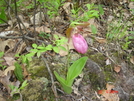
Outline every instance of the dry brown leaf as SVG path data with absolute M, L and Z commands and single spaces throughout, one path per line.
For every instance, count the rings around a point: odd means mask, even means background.
M 9 48 L 7 52 L 6 50 L 6 53 L 10 52 L 14 47 L 16 43 L 16 41 L 12 39 L 9 39 L 5 41 L 1 41 L 0 44 L 0 51 L 5 52 L 5 47 L 8 46 Z
M 20 45 L 17 50 L 16 53 L 18 54 L 23 52 L 26 48 L 26 43 L 24 42 L 21 44 Z
M 10 66 L 4 71 L 4 75 L 7 76 L 8 72 L 14 70 L 15 68 L 15 66 Z
M 36 27 L 36 30 L 39 34 L 41 32 L 50 33 L 51 32 L 50 28 L 49 28 L 45 26 L 40 26 L 42 27 Z
M 114 85 L 107 83 L 106 86 L 107 90 L 101 90 L 101 94 L 104 96 L 107 101 L 119 101 L 119 99 L 118 94 L 113 92 L 111 94 L 111 91 L 114 87 Z
M 117 65 L 114 67 L 114 71 L 118 73 L 120 72 L 121 68 L 121 66 L 119 65 Z
M 130 61 L 133 65 L 134 63 L 134 56 L 133 56 L 130 58 Z
M 96 41 L 97 41 L 102 44 L 107 42 L 107 40 L 103 38 L 97 37 L 95 37 Z
M 107 90 L 110 90 L 114 88 L 114 85 L 107 83 L 106 86 Z
M 35 14 L 35 25 L 39 25 L 43 22 L 41 21 L 44 20 L 44 13 L 42 12 L 37 12 L 39 13 Z M 33 23 L 34 25 L 34 17 L 33 15 L 30 19 L 32 25 Z
M 23 24 L 20 24 L 21 29 L 29 28 L 30 24 L 26 22 L 23 22 Z M 19 29 L 19 25 L 18 23 L 15 27 Z M 23 27 L 23 25 L 24 25 L 24 26 Z
M 16 61 L 15 60 L 13 57 L 3 57 L 8 65 L 11 66 L 13 66 Z
M 9 93 L 10 93 L 10 89 L 9 85 L 11 85 L 11 82 L 9 80 L 11 76 L 11 72 L 9 72 L 8 71 L 7 76 L 2 75 L 4 76 L 0 76 L 0 81 L 4 86 L 7 90 L 8 92 Z M 1 71 L 0 71 L 1 74 L 3 72 Z
M 70 43 L 66 43 L 62 45 L 60 45 L 67 49 L 69 48 L 69 50 L 72 49 L 74 49 L 73 43 L 71 38 L 69 42 Z M 61 50 L 63 49 L 60 49 L 59 54 L 62 56 L 64 56 L 68 54 L 68 49 L 67 51 Z
M 64 3 L 63 8 L 68 15 L 70 15 L 71 11 L 71 7 L 73 7 L 73 3 L 69 2 L 65 2 L 67 3 Z
M 23 71 L 23 76 L 28 80 L 32 79 L 31 78 L 24 64 L 22 65 Z
M 0 51 L 3 52 L 5 51 L 5 48 L 7 44 L 7 41 L 0 41 Z

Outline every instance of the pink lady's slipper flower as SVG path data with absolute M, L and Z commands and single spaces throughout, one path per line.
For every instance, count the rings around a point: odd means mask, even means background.
M 74 47 L 76 51 L 82 54 L 86 53 L 88 49 L 88 46 L 86 41 L 83 37 L 83 36 L 77 33 L 73 35 L 72 34 L 72 39 Z

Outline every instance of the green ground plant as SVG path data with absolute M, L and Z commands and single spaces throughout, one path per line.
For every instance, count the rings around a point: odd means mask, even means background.
M 110 41 L 120 42 L 118 43 L 123 47 L 120 47 L 124 50 L 127 50 L 128 49 L 128 45 L 132 42 L 130 41 L 129 41 L 132 37 L 129 36 L 129 34 L 128 30 L 130 26 L 125 24 L 124 26 L 124 23 L 121 23 L 121 18 L 120 21 L 116 22 L 112 22 L 112 23 L 108 25 L 108 30 L 106 36 L 106 38 Z
M 11 90 L 10 96 L 11 95 L 12 96 L 14 100 L 20 99 L 19 98 L 19 96 L 18 95 L 14 97 L 13 96 L 16 94 L 20 94 L 20 91 L 26 87 L 28 84 L 26 79 L 21 85 L 20 87 L 17 87 L 13 85 L 9 85 L 9 86 Z
M 36 0 L 38 1 L 42 4 L 43 4 L 46 9 L 47 7 L 47 14 L 48 14 L 50 18 L 52 18 L 58 15 L 59 15 L 59 9 L 63 4 L 65 0 L 50 0 L 52 1 L 48 0 Z
M 76 77 L 81 74 L 82 70 L 84 67 L 88 58 L 89 57 L 81 57 L 81 58 L 77 60 L 68 68 L 67 77 L 66 78 L 62 78 L 55 70 L 54 73 L 57 79 L 60 83 L 62 85 L 63 89 L 66 93 L 71 94 L 72 90 L 72 88 L 71 88 Z
M 48 38 L 52 35 L 44 32 L 40 32 L 39 36 L 43 38 L 50 39 Z
M 31 51 L 25 55 L 20 55 L 22 56 L 15 55 L 21 58 L 19 59 L 21 59 L 23 63 L 29 64 L 29 61 L 33 60 L 32 59 L 32 57 L 37 56 L 38 58 L 42 55 L 41 54 L 46 52 L 47 51 L 52 50 L 57 53 L 59 53 L 60 49 L 65 50 L 63 51 L 67 51 L 68 50 L 61 45 L 67 42 L 67 38 L 66 40 L 65 37 L 60 37 L 56 35 L 54 35 L 55 40 L 51 41 L 54 43 L 47 45 L 41 44 L 43 45 L 32 44 L 33 49 L 29 50 Z
M 23 78 L 23 71 L 21 65 L 17 62 L 13 65 L 15 65 L 15 70 L 14 71 L 15 75 L 19 81 L 23 82 L 24 81 Z
M 81 7 L 77 9 L 73 8 L 71 11 L 72 15 L 71 16 L 73 20 L 71 20 L 71 23 L 77 22 L 76 23 L 83 21 L 81 22 L 86 22 L 90 19 L 94 18 L 98 18 L 99 16 L 99 11 L 95 9 L 98 9 L 97 6 L 96 6 L 93 4 L 87 4 L 85 5 L 87 10 L 85 10 L 82 8 Z M 79 12 L 82 11 L 83 11 L 83 16 L 80 16 Z M 99 7 L 102 13 L 103 10 L 103 8 L 102 10 L 100 5 Z
M 0 12 L 0 24 L 5 23 L 6 20 L 7 22 L 7 17 L 5 12 L 6 8 L 6 6 L 4 5 L 6 5 L 4 1 L 5 0 L 0 0 L 0 9 L 1 7 Z

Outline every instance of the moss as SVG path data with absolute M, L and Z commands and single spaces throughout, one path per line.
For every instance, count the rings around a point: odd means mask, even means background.
M 27 69 L 29 73 L 30 73 L 32 78 L 41 77 L 49 77 L 47 69 L 45 66 L 44 62 L 40 59 L 36 58 L 37 59 L 33 59 L 30 63 L 28 68 Z
M 90 52 L 87 56 L 92 60 L 98 64 L 101 65 L 105 65 L 105 61 L 106 57 L 101 53 L 95 53 L 95 54 L 91 52 L 91 54 Z
M 45 91 L 44 90 L 44 86 L 46 88 L 48 83 L 47 79 L 37 79 L 35 80 L 31 80 L 28 84 L 21 92 L 21 93 L 23 97 L 23 101 L 43 101 L 44 98 L 43 97 Z

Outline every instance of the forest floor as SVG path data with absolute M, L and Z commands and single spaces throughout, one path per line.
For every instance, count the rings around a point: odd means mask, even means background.
M 89 2 L 82 0 L 79 1 L 63 0 L 62 4 L 58 5 L 58 0 L 52 0 L 53 3 L 48 0 L 44 1 L 47 4 L 43 4 L 41 0 L 37 2 L 30 0 L 22 0 L 24 1 L 19 0 L 19 2 L 7 2 L 6 5 L 5 13 L 1 13 L 1 19 L 6 19 L 0 25 L 0 101 L 134 101 L 134 4 L 133 0 L 132 1 L 124 0 L 123 2 L 120 0 L 104 0 L 97 2 L 96 0 L 92 0 Z M 64 91 L 60 83 L 56 78 L 53 71 L 59 72 L 57 73 L 65 79 L 68 69 L 68 65 L 72 65 L 75 61 L 84 56 L 88 57 L 86 64 L 82 72 L 74 81 L 72 87 L 72 93 L 68 94 Z M 76 32 L 82 35 L 85 39 L 88 44 L 88 49 L 87 53 L 83 54 L 78 53 L 75 49 L 72 42 L 71 34 Z M 4 3 L 0 7 L 4 7 Z M 49 47 L 53 47 L 52 49 Z

